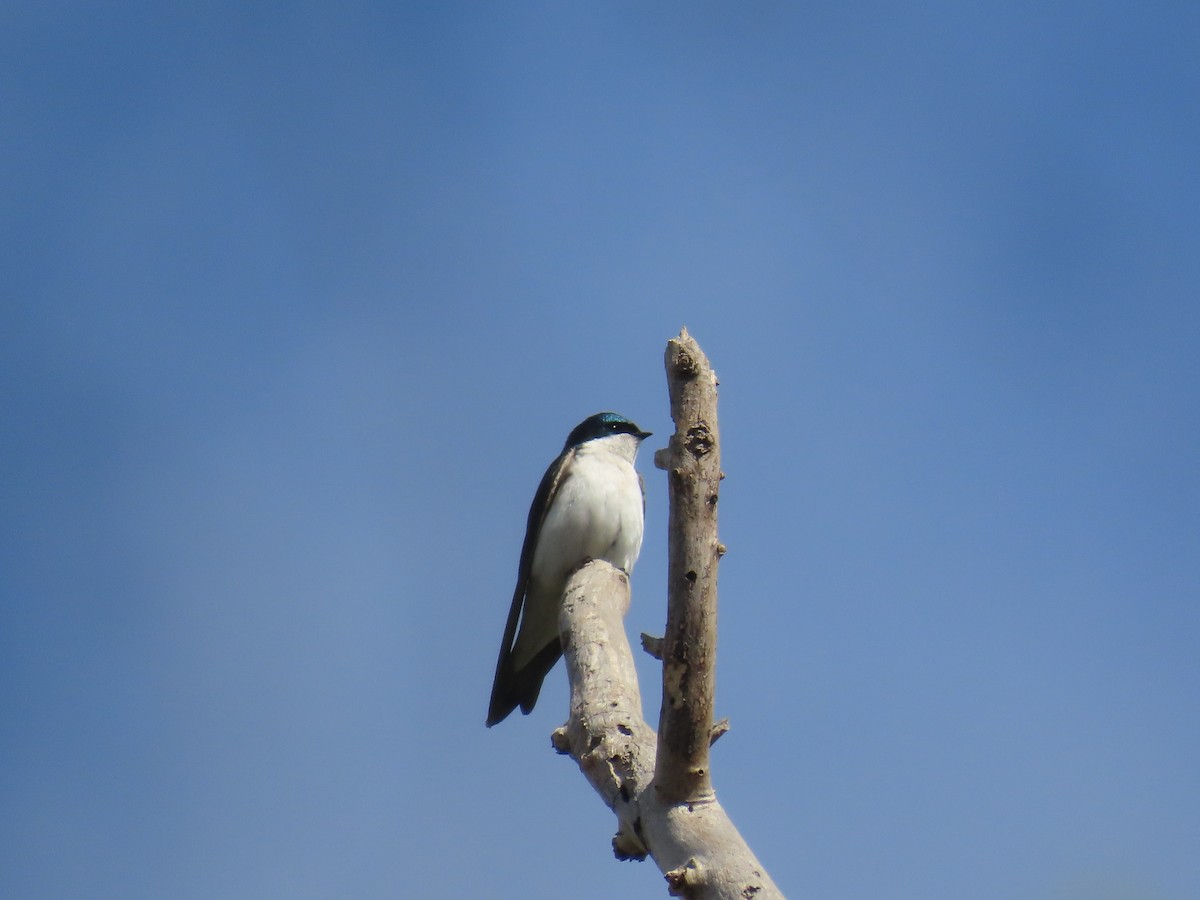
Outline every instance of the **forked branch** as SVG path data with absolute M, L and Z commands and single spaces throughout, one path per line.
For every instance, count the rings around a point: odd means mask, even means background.
M 705 900 L 783 897 L 716 800 L 709 767 L 709 745 L 728 727 L 713 725 L 716 645 L 717 564 L 724 550 L 717 538 L 716 506 L 721 473 L 716 408 L 716 379 L 705 355 L 685 330 L 667 345 L 667 373 L 675 431 L 667 448 L 656 453 L 655 464 L 667 470 L 670 488 L 668 606 L 666 635 L 659 641 L 650 638 L 646 648 L 663 661 L 663 692 L 659 735 L 644 720 L 632 653 L 622 622 L 629 605 L 629 581 L 623 572 L 600 560 L 583 565 L 568 581 L 560 618 L 560 630 L 571 688 L 570 721 L 552 735 L 555 748 L 570 755 L 619 820 L 613 851 L 621 859 L 652 857 L 663 873 L 671 895 Z

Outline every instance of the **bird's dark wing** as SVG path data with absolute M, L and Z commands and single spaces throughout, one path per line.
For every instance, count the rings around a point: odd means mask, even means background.
M 543 477 L 530 508 L 525 538 L 521 553 L 517 581 L 499 654 L 486 723 L 489 727 L 503 720 L 519 705 L 528 714 L 536 701 L 543 678 L 557 660 L 561 650 L 556 643 L 548 646 L 519 672 L 513 668 L 511 654 L 526 597 L 535 550 L 545 516 L 565 478 L 567 465 L 574 455 L 574 449 L 568 447 L 549 467 Z

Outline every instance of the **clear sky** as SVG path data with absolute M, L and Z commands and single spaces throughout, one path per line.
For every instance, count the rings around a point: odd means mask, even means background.
M 786 894 L 817 898 L 1193 900 L 1200 895 L 1200 145 L 1200 5 L 1051 3 L 7 4 L 0 18 L 0 602 L 0 895 L 13 898 L 664 897 L 655 868 L 611 860 L 612 816 L 547 736 L 565 717 L 565 676 L 556 668 L 533 715 L 482 726 L 529 503 L 542 472 L 579 419 L 614 408 L 646 427 L 647 539 L 634 577 L 630 632 L 661 632 L 664 613 L 666 486 L 650 459 L 670 429 L 661 359 L 666 340 L 687 325 L 720 374 L 724 465 L 718 714 L 733 721 L 712 760 L 719 797 Z M 655 669 L 640 662 L 648 712 L 657 718 Z

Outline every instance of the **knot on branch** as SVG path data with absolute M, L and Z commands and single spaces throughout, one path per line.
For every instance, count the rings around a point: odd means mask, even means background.
M 641 833 L 641 818 L 634 820 L 632 827 L 627 827 L 626 823 L 622 822 L 620 829 L 611 841 L 614 855 L 619 861 L 643 861 L 649 853 Z
M 700 373 L 701 368 L 698 360 L 687 348 L 677 341 L 671 341 L 675 352 L 672 361 L 672 365 L 675 372 L 683 377 L 694 378 Z
M 706 423 L 702 422 L 689 428 L 686 436 L 685 445 L 687 449 L 697 460 L 711 452 L 715 444 L 715 440 Z
M 554 730 L 551 735 L 551 740 L 552 746 L 556 753 L 563 755 L 570 755 L 571 751 L 570 740 L 568 732 L 568 727 L 565 725 Z
M 726 717 L 714 723 L 710 735 L 709 743 L 711 747 L 716 741 L 730 730 L 731 726 L 729 718 Z
M 704 883 L 704 870 L 698 861 L 693 857 L 683 865 L 667 872 L 664 877 L 667 882 L 669 895 L 674 896 L 680 896 L 685 897 L 693 895 Z
M 641 644 L 644 650 L 655 659 L 662 661 L 663 645 L 663 638 L 652 636 L 643 632 L 641 635 Z

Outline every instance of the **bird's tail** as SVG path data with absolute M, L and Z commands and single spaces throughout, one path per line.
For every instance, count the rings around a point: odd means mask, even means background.
M 560 642 L 556 639 L 543 649 L 521 669 L 514 669 L 511 652 L 502 653 L 498 663 L 489 705 L 487 726 L 491 727 L 504 719 L 520 706 L 523 714 L 529 714 L 536 704 L 544 678 L 562 654 Z

